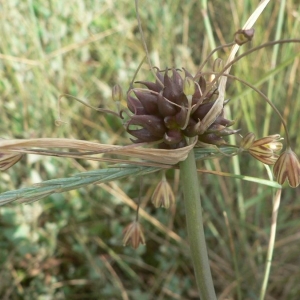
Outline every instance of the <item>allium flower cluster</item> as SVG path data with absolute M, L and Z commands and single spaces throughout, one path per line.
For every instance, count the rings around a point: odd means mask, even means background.
M 223 109 L 216 119 L 205 132 L 200 134 L 201 121 L 210 110 L 216 99 L 216 88 L 207 89 L 207 82 L 201 74 L 198 74 L 194 77 L 184 69 L 185 77 L 183 79 L 178 70 L 172 69 L 172 71 L 166 70 L 163 75 L 161 71 L 157 70 L 156 75 L 156 82 L 142 81 L 137 82 L 146 86 L 144 89 L 140 88 L 133 89 L 128 92 L 127 103 L 129 110 L 133 113 L 126 125 L 126 131 L 136 138 L 132 141 L 135 143 L 148 142 L 157 142 L 159 148 L 168 149 L 180 148 L 186 146 L 186 137 L 194 137 L 198 136 L 198 140 L 205 143 L 220 145 L 225 143 L 223 137 L 238 132 L 227 128 L 235 122 L 225 118 Z

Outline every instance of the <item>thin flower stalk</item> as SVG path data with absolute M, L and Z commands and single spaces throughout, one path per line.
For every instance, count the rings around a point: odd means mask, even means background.
M 281 199 L 281 195 L 282 189 L 278 189 L 274 197 L 272 214 L 271 223 L 270 239 L 269 241 L 267 253 L 265 270 L 264 277 L 260 293 L 260 300 L 264 300 L 269 279 L 270 272 L 272 261 L 275 242 L 276 234 L 277 220 L 280 203 Z

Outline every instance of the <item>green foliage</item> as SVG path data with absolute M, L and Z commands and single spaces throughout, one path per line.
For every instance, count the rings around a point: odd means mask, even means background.
M 177 205 L 172 210 L 154 209 L 150 202 L 151 195 L 160 179 L 158 173 L 145 175 L 142 190 L 142 207 L 147 217 L 141 218 L 148 244 L 135 250 L 122 247 L 122 230 L 136 215 L 128 205 L 138 197 L 140 182 L 137 176 L 127 177 L 115 183 L 103 183 L 98 186 L 92 185 L 60 194 L 53 194 L 44 200 L 27 205 L 11 204 L 0 208 L 0 297 L 4 299 L 197 299 L 197 293 L 186 240 L 184 212 L 177 171 L 168 171 L 167 176 L 176 194 Z M 62 103 L 62 118 L 69 123 L 56 128 L 58 96 L 63 93 L 69 93 L 88 102 L 92 105 L 114 109 L 114 104 L 111 100 L 111 87 L 118 82 L 126 91 L 138 66 L 145 54 L 141 43 L 134 11 L 134 1 L 125 0 L 63 1 L 26 1 L 4 1 L 1 7 L 0 30 L 0 80 L 1 138 L 64 137 L 99 141 L 103 143 L 123 145 L 130 143 L 120 124 L 111 117 L 93 111 L 77 103 L 64 99 Z M 258 178 L 255 183 L 230 177 L 201 174 L 204 220 L 213 276 L 219 299 L 238 299 L 238 288 L 243 299 L 257 299 L 262 281 L 271 222 L 273 188 L 258 184 L 259 179 L 271 179 L 261 164 L 245 153 L 238 157 L 199 162 L 198 168 Z M 239 29 L 254 9 L 256 1 L 208 1 L 208 20 L 204 20 L 203 1 L 160 1 L 140 0 L 140 9 L 143 26 L 153 65 L 160 67 L 185 67 L 196 72 L 198 66 L 212 49 L 212 43 L 219 44 L 232 41 L 234 32 Z M 299 73 L 299 44 L 281 45 L 274 66 L 271 62 L 274 49 L 263 49 L 237 62 L 231 73 L 246 80 L 266 93 L 272 89 L 272 99 L 287 121 L 294 147 L 299 156 L 300 138 L 298 128 L 300 108 Z M 277 241 L 266 299 L 298 299 L 300 274 L 299 267 L 299 190 L 284 189 L 279 216 Z M 36 156 L 25 157 L 11 169 L 0 174 L 0 193 L 28 187 L 37 182 L 69 177 L 74 174 L 105 168 L 106 164 Z M 241 135 L 253 131 L 259 138 L 264 134 L 283 133 L 277 116 L 269 113 L 266 104 L 253 91 L 237 82 L 229 80 L 227 98 L 233 99 L 227 106 L 232 119 L 237 120 L 235 128 L 242 128 Z M 272 1 L 257 22 L 254 40 L 242 50 L 275 39 L 279 13 L 281 9 L 278 1 Z M 299 6 L 296 0 L 287 0 L 280 32 L 282 38 L 299 38 Z M 148 65 L 144 64 L 137 79 L 151 78 Z M 227 212 L 229 227 L 225 223 L 223 212 Z M 219 56 L 224 60 L 228 53 L 220 51 Z M 229 230 L 234 238 L 230 245 Z M 206 70 L 212 70 L 212 59 Z

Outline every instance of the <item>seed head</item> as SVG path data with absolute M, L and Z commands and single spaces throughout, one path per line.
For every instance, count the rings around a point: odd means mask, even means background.
M 255 139 L 255 135 L 252 133 L 248 133 L 242 140 L 240 145 L 241 149 L 249 152 L 253 157 L 262 162 L 266 164 L 270 165 L 274 164 L 277 160 L 279 156 L 276 152 L 281 151 L 282 147 L 281 139 L 280 135 L 277 134 L 269 136 L 256 140 Z
M 134 221 L 131 223 L 124 229 L 123 234 L 124 235 L 123 240 L 123 245 L 125 246 L 131 244 L 131 246 L 135 249 L 137 249 L 140 244 L 145 245 L 145 239 L 141 226 L 138 221 Z
M 296 188 L 300 183 L 300 165 L 299 160 L 297 156 L 291 149 L 292 148 L 288 148 L 282 153 L 276 162 L 273 169 L 274 175 L 278 182 L 278 183 L 282 184 L 287 180 L 290 186 L 294 188 Z
M 135 143 L 148 142 L 157 142 L 159 148 L 170 149 L 180 148 L 186 146 L 186 137 L 193 137 L 198 136 L 198 140 L 203 142 L 217 145 L 221 145 L 225 143 L 224 136 L 235 133 L 238 131 L 228 129 L 234 122 L 225 118 L 223 109 L 215 121 L 204 133 L 200 133 L 201 127 L 201 121 L 212 108 L 216 97 L 216 89 L 206 90 L 207 86 L 206 81 L 200 73 L 194 77 L 186 70 L 184 70 L 184 80 L 181 76 L 178 70 L 172 69 L 172 75 L 167 69 L 163 75 L 158 69 L 156 73 L 157 78 L 155 82 L 141 81 L 137 82 L 146 85 L 147 89 L 133 89 L 128 93 L 127 100 L 127 105 L 132 114 L 126 125 L 127 132 L 137 139 L 131 140 Z M 203 98 L 204 92 L 206 96 Z
M 152 202 L 156 208 L 161 207 L 168 208 L 173 204 L 175 203 L 175 197 L 171 187 L 164 176 L 163 177 L 159 183 L 158 184 L 152 196 Z

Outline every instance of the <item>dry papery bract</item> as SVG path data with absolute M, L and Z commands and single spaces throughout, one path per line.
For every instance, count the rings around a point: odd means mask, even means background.
M 33 154 L 64 157 L 79 158 L 83 158 L 87 160 L 102 161 L 123 162 L 127 163 L 129 160 L 119 160 L 101 157 L 101 154 L 111 154 L 123 156 L 136 159 L 142 159 L 143 161 L 142 165 L 157 166 L 161 167 L 174 165 L 183 160 L 187 157 L 188 153 L 194 146 L 197 141 L 195 138 L 190 145 L 183 148 L 175 149 L 171 151 L 163 149 L 148 148 L 142 147 L 148 144 L 147 143 L 137 144 L 133 144 L 126 146 L 120 146 L 103 144 L 81 140 L 58 138 L 42 138 L 38 139 L 27 139 L 5 140 L 0 140 L 0 152 L 6 154 L 0 158 L 0 162 L 8 157 L 9 155 L 16 156 L 27 153 L 28 154 Z M 48 148 L 57 148 L 76 149 L 76 152 L 70 152 L 52 151 Z

